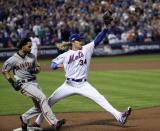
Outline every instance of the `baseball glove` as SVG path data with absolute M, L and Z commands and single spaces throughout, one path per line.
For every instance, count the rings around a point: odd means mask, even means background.
M 109 10 L 107 10 L 103 15 L 103 19 L 104 23 L 106 26 L 111 23 L 112 19 L 113 20 L 112 16 L 112 12 Z
M 23 84 L 20 82 L 15 82 L 13 83 L 12 84 L 12 85 L 15 90 L 15 91 L 19 91 L 21 88 Z
M 15 91 L 19 91 L 21 89 L 22 83 L 17 81 L 15 81 L 11 78 L 9 79 L 8 80 L 14 89 Z
M 56 46 L 59 50 L 64 51 L 68 50 L 70 43 L 71 42 L 64 42 L 60 43 L 57 43 Z

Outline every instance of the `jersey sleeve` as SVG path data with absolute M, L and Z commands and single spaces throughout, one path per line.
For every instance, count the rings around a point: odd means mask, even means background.
M 84 50 L 88 53 L 90 53 L 90 55 L 92 55 L 94 50 L 95 44 L 94 46 L 94 41 L 91 42 L 83 46 Z
M 60 55 L 51 61 L 57 64 L 63 64 L 64 60 L 65 53 L 64 53 Z
M 2 68 L 2 71 L 8 71 L 13 70 L 13 69 L 15 65 L 15 61 L 13 57 L 11 57 L 5 61 Z

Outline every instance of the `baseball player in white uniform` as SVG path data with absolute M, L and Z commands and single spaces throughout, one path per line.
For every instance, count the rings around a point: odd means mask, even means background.
M 31 48 L 31 40 L 28 38 L 24 38 L 20 43 L 18 46 L 19 49 L 17 53 L 16 53 L 8 59 L 5 62 L 2 69 L 2 72 L 5 77 L 16 91 L 18 91 L 23 95 L 29 97 L 33 100 L 35 106 L 30 109 L 26 112 L 20 116 L 22 130 L 25 131 L 27 131 L 27 124 L 29 120 L 30 119 L 34 116 L 38 115 L 41 112 L 45 118 L 48 123 L 55 129 L 59 129 L 65 122 L 65 119 L 59 120 L 56 117 L 53 113 L 49 105 L 48 104 L 46 97 L 42 91 L 36 79 L 36 74 L 40 72 L 40 67 L 35 57 L 31 52 L 30 54 Z M 10 75 L 10 71 L 13 71 L 13 74 L 15 78 L 15 80 L 13 79 L 11 73 Z
M 31 53 L 35 55 L 36 59 L 38 54 L 38 49 L 40 45 L 40 39 L 36 36 L 35 35 L 35 34 L 31 37 L 30 38 L 32 42 Z
M 95 47 L 102 41 L 106 34 L 107 30 L 108 29 L 104 29 L 103 31 L 99 33 L 93 41 L 83 46 L 82 45 L 81 37 L 77 34 L 72 34 L 70 37 L 71 47 L 72 45 L 71 49 L 64 53 L 60 55 L 56 58 L 52 60 L 51 68 L 54 70 L 58 68 L 64 67 L 66 80 L 65 81 L 59 88 L 55 90 L 48 100 L 49 105 L 51 106 L 60 100 L 73 95 L 79 95 L 84 96 L 94 101 L 95 102 L 107 111 L 111 113 L 117 120 L 122 126 L 126 123 L 127 119 L 131 112 L 131 108 L 129 106 L 126 111 L 122 112 L 117 111 L 106 99 L 103 95 L 98 92 L 89 82 L 87 82 L 88 77 L 88 73 L 91 57 L 93 53 Z M 40 126 L 41 122 L 42 124 L 43 116 L 41 115 L 40 114 L 33 125 L 35 126 L 36 125 Z

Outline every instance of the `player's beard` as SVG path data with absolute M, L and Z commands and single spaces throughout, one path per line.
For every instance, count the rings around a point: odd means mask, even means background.
M 23 51 L 25 55 L 30 54 L 31 50 L 25 50 Z

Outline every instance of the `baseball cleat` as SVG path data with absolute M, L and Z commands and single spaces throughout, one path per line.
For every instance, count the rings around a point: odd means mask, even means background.
M 59 120 L 55 126 L 56 131 L 58 131 L 66 122 L 66 120 L 64 119 L 60 120 Z
M 28 131 L 42 131 L 43 129 L 39 127 L 28 127 Z
M 35 122 L 32 124 L 27 126 L 30 127 L 35 127 L 40 128 L 40 125 Z
M 24 123 L 23 118 L 22 120 L 22 116 L 20 116 L 21 124 L 22 131 L 28 131 L 27 128 L 27 123 Z
M 125 126 L 124 125 L 127 121 L 128 118 L 131 113 L 132 110 L 131 107 L 128 107 L 128 109 L 126 111 L 122 112 L 121 117 L 118 121 L 119 122 L 121 126 Z

